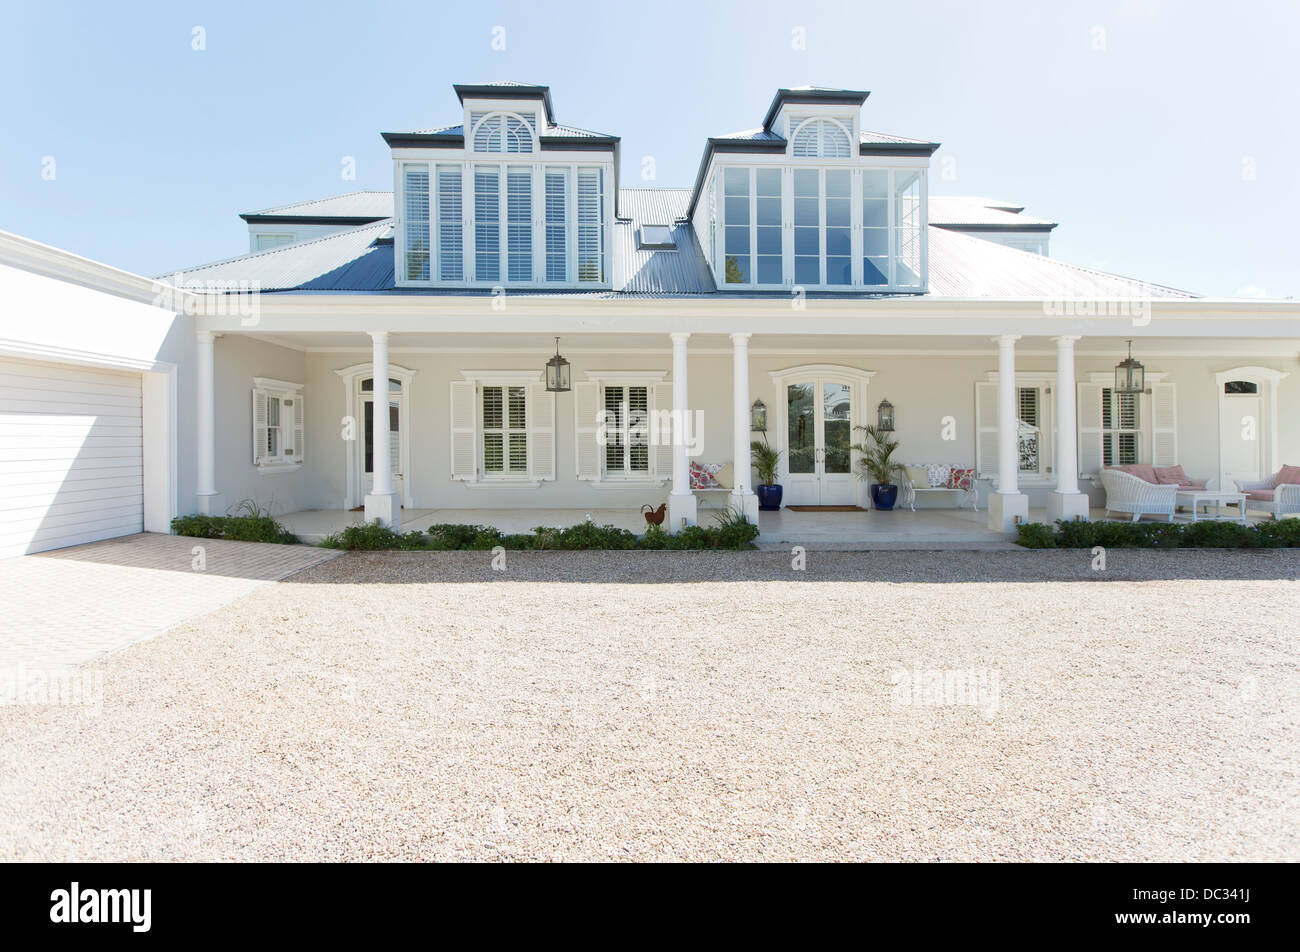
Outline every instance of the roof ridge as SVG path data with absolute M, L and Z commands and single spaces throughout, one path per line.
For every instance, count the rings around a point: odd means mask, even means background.
M 334 200 L 365 194 L 391 194 L 391 190 L 377 189 L 357 189 L 352 191 L 310 199 L 285 203 L 252 212 L 240 213 L 247 215 L 264 215 L 275 211 L 294 207 L 315 205 Z
M 349 236 L 363 230 L 392 227 L 395 222 L 395 217 L 389 217 L 380 220 L 332 232 L 302 241 L 246 253 L 188 268 L 176 269 L 173 273 L 187 274 L 240 261 L 251 260 L 292 250 L 296 250 L 312 245 Z

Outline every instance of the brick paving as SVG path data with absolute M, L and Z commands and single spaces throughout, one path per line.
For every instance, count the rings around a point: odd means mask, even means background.
M 213 611 L 265 585 L 334 557 L 339 553 L 310 547 L 197 539 L 147 533 L 0 561 L 0 701 L 22 685 L 29 685 L 161 633 L 190 618 Z

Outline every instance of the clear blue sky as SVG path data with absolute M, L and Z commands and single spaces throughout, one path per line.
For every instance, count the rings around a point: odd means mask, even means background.
M 776 88 L 807 83 L 868 89 L 864 128 L 939 140 L 930 191 L 1016 200 L 1032 214 L 1062 222 L 1053 239 L 1054 257 L 1209 294 L 1300 295 L 1295 230 L 1300 204 L 1300 2 L 1203 3 L 1145 0 L 1102 2 L 844 2 L 434 3 L 124 2 L 7 4 L 0 33 L 0 227 L 143 274 L 153 274 L 238 254 L 247 249 L 246 228 L 236 213 L 361 188 L 391 188 L 391 163 L 379 132 L 458 122 L 452 83 L 512 79 L 551 85 L 558 121 L 623 136 L 624 182 L 639 179 L 641 156 L 655 156 L 658 185 L 691 185 L 706 136 L 757 126 Z M 356 181 L 341 178 L 343 156 L 356 157 Z M 939 175 L 944 157 L 955 158 L 955 180 Z M 205 31 L 206 50 L 191 49 L 194 26 Z M 505 50 L 491 46 L 495 26 L 505 27 Z M 806 50 L 793 49 L 794 28 L 805 30 Z M 46 155 L 55 159 L 53 181 L 41 177 Z

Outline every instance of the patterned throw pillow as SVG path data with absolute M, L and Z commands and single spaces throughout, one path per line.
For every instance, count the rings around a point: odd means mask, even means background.
M 928 478 L 928 486 L 931 488 L 944 488 L 948 487 L 950 473 L 952 468 L 949 464 L 930 464 L 926 466 Z
M 958 468 L 954 467 L 951 471 L 949 479 L 948 488 L 969 492 L 973 485 L 974 469 Z
M 690 488 L 693 490 L 698 489 L 717 488 L 719 484 L 710 469 L 692 460 L 689 464 Z

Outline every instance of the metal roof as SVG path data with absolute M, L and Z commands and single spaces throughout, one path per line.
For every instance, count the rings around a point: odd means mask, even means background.
M 362 190 L 344 194 L 316 199 L 240 214 L 245 221 L 274 219 L 350 218 L 372 221 L 393 216 L 393 195 L 392 191 L 372 190 Z
M 620 213 L 625 217 L 616 224 L 614 235 L 614 287 L 623 293 L 662 294 L 708 294 L 716 291 L 708 266 L 690 225 L 684 219 L 690 196 L 690 189 L 630 188 L 619 190 Z M 643 249 L 638 246 L 638 231 L 642 224 L 669 225 L 676 250 Z
M 1029 231 L 1049 231 L 1056 227 L 1057 223 L 1021 214 L 1024 207 L 979 197 L 930 195 L 928 200 L 929 224 L 943 227 L 1001 229 L 1006 230 L 1023 229 Z

